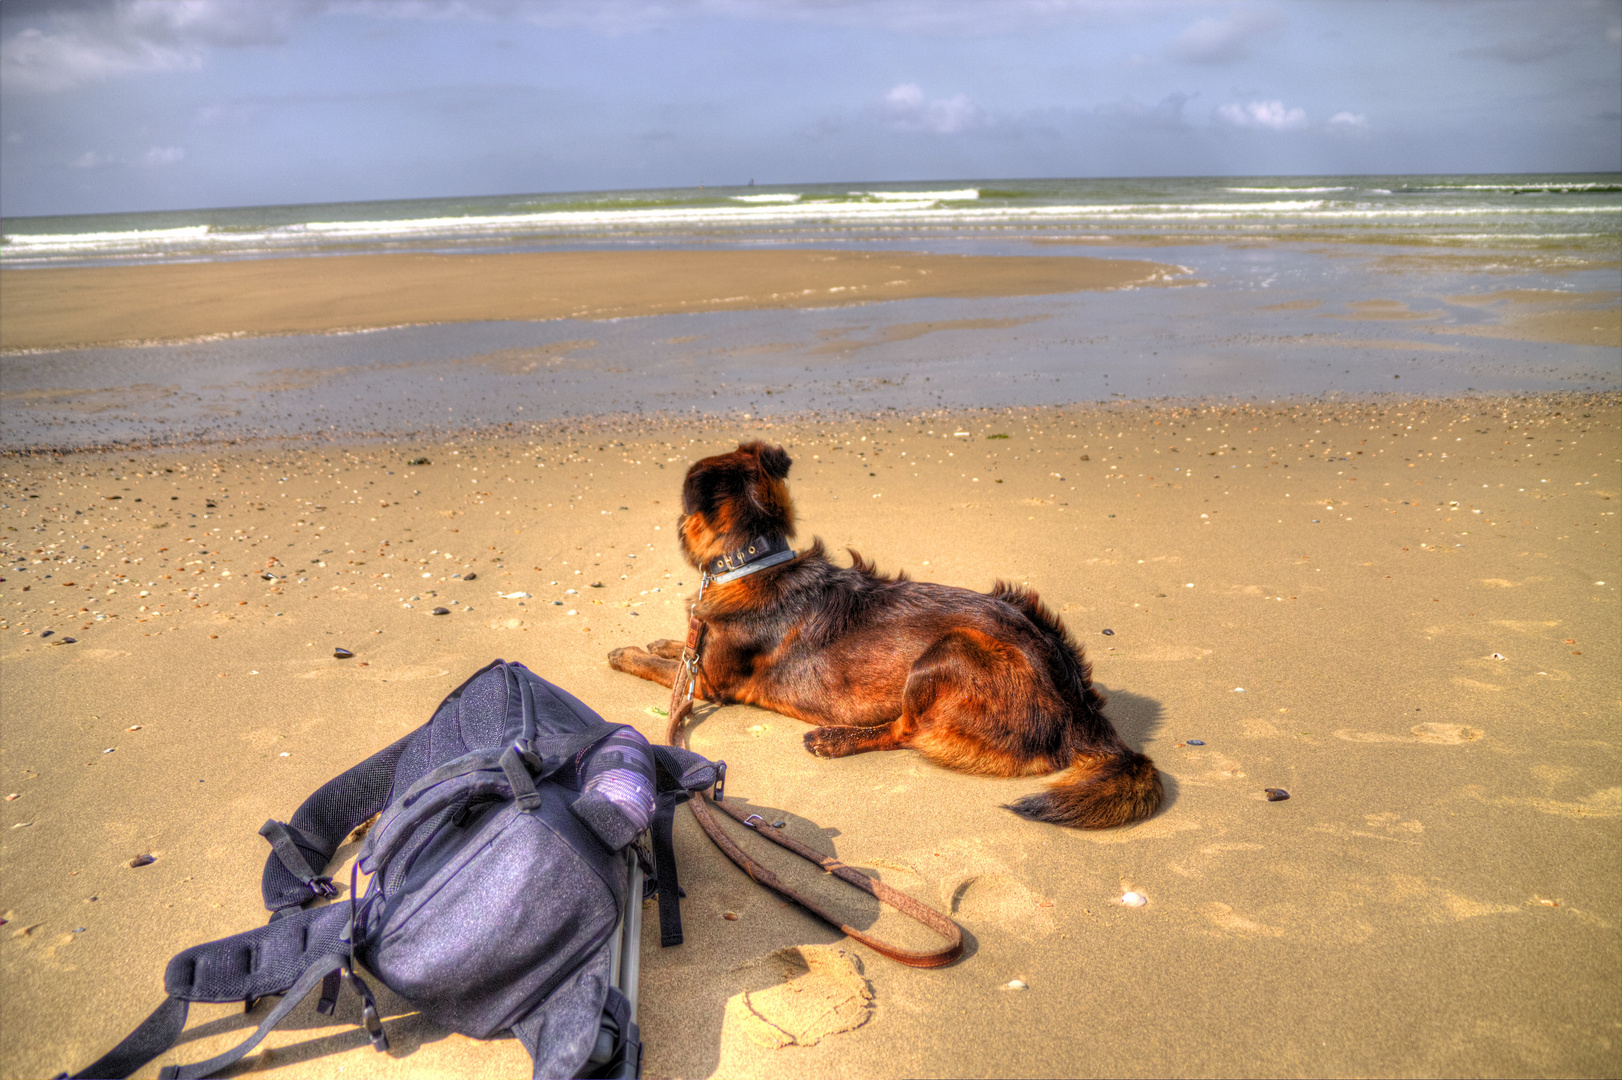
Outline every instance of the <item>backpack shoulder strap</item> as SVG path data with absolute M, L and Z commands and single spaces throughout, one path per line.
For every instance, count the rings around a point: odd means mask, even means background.
M 323 876 L 325 867 L 350 831 L 384 808 L 393 789 L 396 769 L 412 738 L 418 738 L 424 729 L 418 729 L 326 783 L 302 803 L 289 822 L 267 821 L 260 831 L 272 844 L 261 881 L 265 907 L 281 917 L 317 897 L 333 895 L 331 880 Z

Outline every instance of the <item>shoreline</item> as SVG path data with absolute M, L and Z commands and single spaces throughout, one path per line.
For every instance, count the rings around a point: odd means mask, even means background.
M 0 269 L 0 285 L 7 297 L 7 317 L 0 325 L 0 350 L 11 356 L 31 351 L 309 334 L 349 333 L 399 327 L 497 321 L 597 320 L 697 312 L 841 307 L 900 299 L 1025 297 L 1171 284 L 1184 268 L 1150 261 L 1070 256 L 973 256 L 813 249 L 661 250 L 462 255 L 365 255 L 91 268 Z

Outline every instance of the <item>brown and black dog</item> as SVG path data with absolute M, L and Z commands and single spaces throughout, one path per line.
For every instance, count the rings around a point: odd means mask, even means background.
M 695 695 L 712 701 L 755 704 L 818 726 L 804 736 L 809 751 L 823 758 L 910 747 L 943 766 L 974 773 L 1007 777 L 1067 772 L 1044 793 L 1024 798 L 1008 808 L 1027 818 L 1082 828 L 1109 828 L 1153 815 L 1163 798 L 1161 779 L 1150 758 L 1125 746 L 1106 716 L 1081 648 L 1033 592 L 999 581 L 989 594 L 879 574 L 853 550 L 849 569 L 833 565 L 818 538 L 807 551 L 775 566 L 704 590 L 695 614 L 708 625 Z M 696 463 L 687 473 L 678 528 L 683 555 L 701 573 L 716 558 L 764 539 L 784 543 L 795 535 L 794 510 L 785 481 L 792 463 L 784 449 L 754 441 Z M 610 652 L 609 666 L 670 687 L 679 672 L 682 642 L 664 640 Z

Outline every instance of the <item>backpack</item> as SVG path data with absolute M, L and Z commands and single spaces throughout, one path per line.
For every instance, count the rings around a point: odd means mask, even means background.
M 695 792 L 722 785 L 726 767 L 679 748 L 651 746 L 633 727 L 607 723 L 577 699 L 518 664 L 496 660 L 450 694 L 425 725 L 319 788 L 287 822 L 268 821 L 260 831 L 272 845 L 261 883 L 269 925 L 181 951 L 165 970 L 166 1001 L 126 1039 L 77 1077 L 126 1077 L 179 1040 L 191 1001 L 226 1002 L 284 995 L 248 1040 L 207 1062 L 163 1068 L 162 1078 L 209 1077 L 245 1056 L 319 984 L 318 1010 L 330 1015 L 345 984 L 361 996 L 363 1021 L 377 1050 L 387 1050 L 387 1037 L 361 966 L 440 1026 L 480 1039 L 511 1030 L 534 1058 L 534 1077 L 639 1076 L 641 1047 L 633 1011 L 644 870 L 659 898 L 662 944 L 681 942 L 677 883 L 670 832 L 675 807 Z M 342 892 L 322 871 L 345 838 L 376 814 L 354 868 L 373 875 L 364 897 L 356 897 L 354 869 L 347 899 L 311 907 Z M 652 852 L 634 841 L 651 827 Z

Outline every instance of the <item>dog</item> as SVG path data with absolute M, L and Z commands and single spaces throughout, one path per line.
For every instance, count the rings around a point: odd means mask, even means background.
M 914 749 L 941 766 L 976 774 L 1009 777 L 1064 773 L 1049 789 L 1006 807 L 1028 819 L 1087 829 L 1119 827 L 1152 816 L 1163 799 L 1162 781 L 1151 759 L 1125 745 L 1106 716 L 1081 647 L 1033 591 L 1000 581 L 988 593 L 882 575 L 853 549 L 849 568 L 834 565 L 819 539 L 798 555 L 787 544 L 795 535 L 795 511 L 786 483 L 792 462 L 782 447 L 750 442 L 692 465 L 685 478 L 677 533 L 683 556 L 704 576 L 694 615 L 706 625 L 694 694 L 714 702 L 753 704 L 816 725 L 803 737 L 809 752 L 828 759 L 877 750 Z M 682 669 L 683 642 L 663 640 L 611 651 L 609 666 L 670 687 Z

